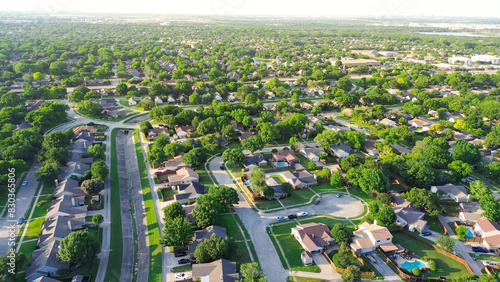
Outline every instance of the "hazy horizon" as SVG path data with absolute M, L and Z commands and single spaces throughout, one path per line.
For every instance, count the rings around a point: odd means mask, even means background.
M 398 17 L 413 16 L 464 17 L 499 18 L 497 11 L 500 9 L 500 1 L 490 0 L 478 0 L 473 2 L 445 0 L 438 1 L 424 0 L 418 2 L 399 0 L 355 0 L 347 2 L 335 3 L 339 1 L 318 0 L 300 1 L 285 1 L 281 0 L 271 1 L 256 0 L 252 1 L 232 0 L 191 0 L 188 5 L 169 1 L 145 0 L 139 2 L 128 0 L 119 1 L 115 0 L 102 1 L 90 0 L 84 2 L 64 0 L 19 0 L 19 1 L 3 3 L 0 12 L 39 12 L 49 14 L 54 14 L 60 12 L 66 12 L 108 14 L 194 15 L 261 16 L 345 16 L 397 18 Z

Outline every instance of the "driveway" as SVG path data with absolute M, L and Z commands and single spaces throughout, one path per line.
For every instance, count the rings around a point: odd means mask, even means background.
M 377 262 L 371 264 L 386 278 L 383 280 L 388 281 L 401 281 L 401 279 L 383 260 L 375 253 L 374 252 L 370 253 L 372 256 Z

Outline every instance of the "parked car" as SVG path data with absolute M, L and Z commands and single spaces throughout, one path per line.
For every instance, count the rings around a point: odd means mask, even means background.
M 293 214 L 289 214 L 291 215 L 288 215 L 288 219 L 292 219 L 297 218 L 297 215 Z
M 318 205 L 320 203 L 320 199 L 317 199 L 314 203 L 314 205 Z
M 299 217 L 303 217 L 308 215 L 308 213 L 306 212 L 299 212 L 301 213 L 297 213 L 298 218 Z
M 433 234 L 429 231 L 425 231 L 420 234 L 423 236 L 429 236 Z
M 174 275 L 176 279 L 187 279 L 188 277 L 188 275 L 184 273 L 175 273 L 175 275 Z
M 185 252 L 177 252 L 179 253 L 175 253 L 175 257 L 182 257 L 187 255 L 187 253 Z
M 337 198 L 340 198 L 341 196 L 340 192 L 339 194 L 338 192 L 336 195 Z
M 156 168 L 159 170 L 164 170 L 165 169 L 162 165 L 161 167 Z
M 187 264 L 191 262 L 191 260 L 189 259 L 180 259 L 179 261 L 178 259 L 178 264 L 181 264 L 179 265 L 183 264 Z
M 222 166 L 220 166 L 220 170 L 224 170 L 224 167 Z
M 24 220 L 23 216 L 22 218 L 21 216 L 18 220 L 18 224 L 22 224 Z
M 25 186 L 29 183 L 27 181 L 23 181 L 22 184 L 22 186 Z
M 472 251 L 476 252 L 487 253 L 488 253 L 488 250 L 482 247 L 472 247 Z
M 498 264 L 497 262 L 493 261 L 485 261 L 482 263 L 486 266 L 487 265 L 493 266 L 497 266 Z
M 286 220 L 287 218 L 283 216 L 278 216 L 277 219 L 279 221 Z

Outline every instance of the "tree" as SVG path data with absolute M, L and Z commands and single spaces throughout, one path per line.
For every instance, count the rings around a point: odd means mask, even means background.
M 336 189 L 341 188 L 344 186 L 345 182 L 341 172 L 340 171 L 336 171 L 335 173 L 334 171 L 330 177 L 330 183 L 332 187 Z
M 471 165 L 460 160 L 455 160 L 448 164 L 448 168 L 452 173 L 456 181 L 458 181 L 461 179 L 466 177 L 472 172 L 473 168 Z
M 384 205 L 383 206 L 380 211 L 378 217 L 380 221 L 383 225 L 388 226 L 392 224 L 396 221 L 396 216 L 394 212 L 390 206 Z
M 435 242 L 437 247 L 447 252 L 450 252 L 454 251 L 455 247 L 455 243 L 453 239 L 449 236 L 443 235 L 444 236 L 440 236 Z
M 164 220 L 166 221 L 170 221 L 178 217 L 183 217 L 185 216 L 185 212 L 182 207 L 182 205 L 178 202 L 173 202 L 172 204 L 168 205 L 163 208 L 164 216 Z
M 363 132 L 355 131 L 350 131 L 346 132 L 345 136 L 349 144 L 349 146 L 355 149 L 361 149 L 364 147 L 366 140 L 365 134 Z
M 412 273 L 416 276 L 420 276 L 421 274 L 420 270 L 417 268 L 413 268 Z
M 493 162 L 486 165 L 486 169 L 488 176 L 492 179 L 500 179 L 500 162 Z
M 261 267 L 258 262 L 251 262 L 253 263 L 248 263 L 240 265 L 240 273 L 245 277 L 239 280 L 237 281 L 239 282 L 265 282 L 267 281 L 264 270 Z
M 142 107 L 143 109 L 143 110 L 147 111 L 153 109 L 156 105 L 154 101 L 150 98 L 144 98 L 138 103 L 138 107 Z
M 92 218 L 92 222 L 93 222 L 95 226 L 99 227 L 104 221 L 104 216 L 103 218 L 102 214 L 95 214 Z
M 104 148 L 100 145 L 96 144 L 88 147 L 88 154 L 95 160 L 103 160 L 105 156 Z
M 265 173 L 262 168 L 255 166 L 253 166 L 248 175 L 249 180 L 250 178 L 251 183 L 250 188 L 257 192 L 263 192 L 265 187 L 267 186 L 265 180 Z
M 79 264 L 87 262 L 92 260 L 99 251 L 99 243 L 89 232 L 85 230 L 86 231 L 79 231 L 70 233 L 67 237 L 61 240 L 58 253 L 56 254 L 57 258 L 64 262 Z
M 109 173 L 109 170 L 107 166 L 103 160 L 95 162 L 91 165 L 91 170 L 90 168 L 93 177 L 103 182 L 104 182 Z
M 225 125 L 221 130 L 221 134 L 231 140 L 232 139 L 236 136 L 236 131 L 234 126 L 230 124 L 229 125 Z
M 42 143 L 42 147 L 46 149 L 55 148 L 67 148 L 70 144 L 71 138 L 67 138 L 69 137 L 63 132 L 53 132 L 46 135 L 45 135 L 44 139 Z
M 344 140 L 344 136 L 341 132 L 337 132 L 332 130 L 326 130 L 319 134 L 314 138 L 314 142 L 315 141 L 321 144 L 321 145 L 325 150 L 329 151 L 332 145 L 337 145 L 341 144 Z
M 41 80 L 45 78 L 45 75 L 39 72 L 37 72 L 33 74 L 33 79 L 36 81 Z
M 197 263 L 205 263 L 214 261 L 221 258 L 227 258 L 229 255 L 233 247 L 233 243 L 229 237 L 223 239 L 219 237 L 215 234 L 212 234 L 211 238 L 200 243 L 196 248 L 194 255 L 196 259 Z
M 253 153 L 254 152 L 263 148 L 264 146 L 264 144 L 259 136 L 252 136 L 248 138 L 241 141 L 241 146 L 243 150 L 247 150 Z
M 194 234 L 194 233 L 189 222 L 185 217 L 180 216 L 170 220 L 166 220 L 163 230 L 163 235 L 160 239 L 159 242 L 165 246 L 182 247 L 186 246 L 190 241 Z
M 289 140 L 289 144 L 291 149 L 297 150 L 298 149 L 298 145 L 301 144 L 298 138 L 294 137 L 291 137 Z
M 118 84 L 116 87 L 116 92 L 120 94 L 121 95 L 126 95 L 128 91 L 128 89 L 127 84 L 122 82 L 123 83 Z
M 224 185 L 220 185 L 218 186 L 211 186 L 209 189 L 209 194 L 213 196 L 215 200 L 219 202 L 223 210 L 221 211 L 227 211 L 229 207 L 231 207 L 239 203 L 239 198 L 237 193 L 236 190 Z
M 209 194 L 205 194 L 197 198 L 195 207 L 193 210 L 193 215 L 195 219 L 197 226 L 201 228 L 204 228 L 217 222 L 219 214 L 222 209 L 220 203 L 213 195 Z
M 452 153 L 453 160 L 459 160 L 469 164 L 473 166 L 477 164 L 481 159 L 480 151 L 479 150 L 475 145 L 465 141 L 461 140 L 459 140 L 453 149 Z
M 348 243 L 349 243 L 351 235 L 351 234 L 344 224 L 340 223 L 336 223 L 331 230 L 331 234 L 337 244 Z
M 333 256 L 334 260 L 336 264 L 338 263 L 337 267 L 344 269 L 345 269 L 349 266 L 350 262 L 350 256 L 352 256 L 351 249 L 348 243 L 341 243 L 340 246 L 338 253 Z
M 142 121 L 139 125 L 140 128 L 140 132 L 146 135 L 147 135 L 149 130 L 153 128 L 153 127 L 150 122 L 146 120 L 147 121 Z
M 206 162 L 207 155 L 206 154 L 202 148 L 194 148 L 188 152 L 183 156 L 182 160 L 185 164 L 194 168 L 198 168 L 199 167 Z
M 341 159 L 341 166 L 343 171 L 348 171 L 352 168 L 355 168 L 359 166 L 364 162 L 358 154 L 351 154 L 346 157 Z
M 269 122 L 265 122 L 267 123 L 261 123 L 257 124 L 257 127 L 258 133 L 260 137 L 264 143 L 270 143 L 276 140 L 280 137 L 280 133 L 276 126 Z
M 345 92 L 349 92 L 352 87 L 352 81 L 350 77 L 349 76 L 345 76 L 341 78 L 337 80 L 337 81 L 335 84 L 336 87 L 345 91 Z
M 202 101 L 202 97 L 198 94 L 194 93 L 189 96 L 189 102 L 192 103 L 200 103 Z
M 92 195 L 96 195 L 100 193 L 104 188 L 104 183 L 97 179 L 89 179 L 91 180 L 86 180 L 82 182 L 81 187 L 83 191 L 87 194 Z
M 20 270 L 27 260 L 26 256 L 22 253 L 15 253 L 9 252 L 4 256 L 0 256 L 0 276 L 6 275 L 12 277 L 14 277 Z M 13 264 L 14 268 L 12 268 L 12 261 L 13 259 Z
M 36 178 L 40 181 L 45 185 L 50 185 L 54 184 L 54 181 L 58 179 L 58 175 L 60 174 L 60 168 L 59 164 L 55 161 L 47 161 L 40 168 L 36 173 Z
M 389 182 L 387 178 L 381 171 L 374 169 L 363 169 L 361 172 L 361 177 L 358 181 L 359 186 L 366 194 L 371 195 L 373 191 L 382 192 L 388 191 L 389 187 Z
M 467 235 L 468 229 L 463 225 L 459 225 L 455 230 L 456 235 L 457 233 L 457 238 L 461 241 L 465 241 L 466 233 Z
M 293 190 L 293 186 L 290 184 L 286 182 L 284 183 L 282 183 L 282 189 L 285 193 L 290 194 L 291 194 Z
M 392 198 L 390 194 L 388 193 L 381 193 L 376 196 L 376 201 L 377 201 L 386 205 L 388 205 L 390 206 L 392 202 Z
M 245 157 L 241 150 L 235 148 L 233 149 L 228 149 L 223 152 L 222 157 L 224 161 L 230 164 L 237 166 L 241 166 L 243 165 L 245 161 Z
M 316 168 L 316 163 L 313 161 L 309 161 L 307 165 L 308 170 L 309 169 L 313 169 Z
M 361 273 L 357 266 L 353 265 L 351 265 L 347 267 L 342 274 L 342 277 L 343 281 L 348 282 L 357 282 L 361 281 Z
M 95 115 L 101 107 L 101 105 L 97 102 L 96 102 L 89 100 L 85 100 L 79 102 L 75 105 L 78 110 L 81 111 L 85 112 L 89 114 Z

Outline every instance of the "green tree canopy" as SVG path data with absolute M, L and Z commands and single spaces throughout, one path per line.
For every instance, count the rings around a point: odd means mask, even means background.
M 67 237 L 61 240 L 59 250 L 56 256 L 63 262 L 68 262 L 76 264 L 84 263 L 92 260 L 99 251 L 99 243 L 89 232 L 85 230 L 86 231 L 79 231 L 70 233 Z

